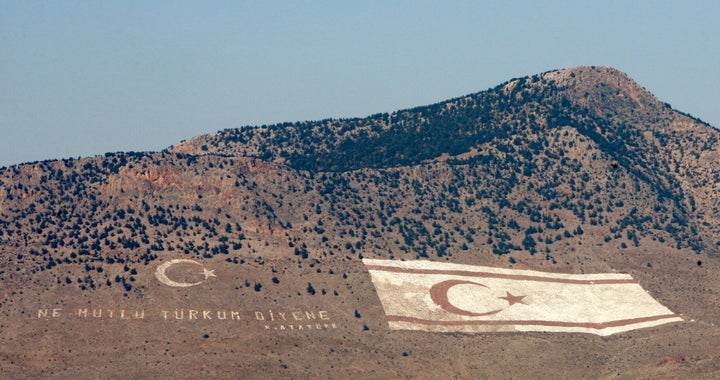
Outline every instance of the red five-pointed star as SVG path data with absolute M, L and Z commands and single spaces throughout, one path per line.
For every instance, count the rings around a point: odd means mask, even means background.
M 509 292 L 506 291 L 506 296 L 502 297 L 498 297 L 498 298 L 503 299 L 509 302 L 509 306 L 511 306 L 517 303 L 526 304 L 523 300 L 526 296 L 517 296 L 513 295 Z

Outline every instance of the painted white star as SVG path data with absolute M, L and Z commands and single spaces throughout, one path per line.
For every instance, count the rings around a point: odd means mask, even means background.
M 206 280 L 210 277 L 217 277 L 214 273 L 215 270 L 209 270 L 205 268 L 203 268 L 203 274 Z

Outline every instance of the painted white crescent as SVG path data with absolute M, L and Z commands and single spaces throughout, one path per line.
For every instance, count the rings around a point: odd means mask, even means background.
M 204 268 L 202 274 L 206 279 L 210 277 L 216 277 L 213 270 L 208 270 L 201 264 L 196 261 L 188 259 L 173 259 L 158 266 L 155 273 L 157 279 L 162 283 L 169 286 L 174 287 L 189 287 L 198 285 L 202 283 L 202 281 L 192 283 L 175 281 L 170 279 L 165 273 L 168 268 L 175 264 L 182 263 L 189 263 L 198 265 Z

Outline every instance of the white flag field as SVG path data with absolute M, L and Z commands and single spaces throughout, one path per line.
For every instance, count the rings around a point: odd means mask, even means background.
M 425 261 L 407 261 L 364 259 L 385 312 L 390 328 L 439 332 L 463 332 L 467 333 L 514 331 L 579 332 L 605 336 L 630 330 L 655 326 L 684 320 L 656 301 L 628 274 L 611 273 L 574 275 L 524 270 L 518 270 Z

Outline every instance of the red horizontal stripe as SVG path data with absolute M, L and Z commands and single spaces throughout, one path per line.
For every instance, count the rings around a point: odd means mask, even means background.
M 677 318 L 676 314 L 669 314 L 665 315 L 660 315 L 611 321 L 594 323 L 590 322 L 576 322 L 558 321 L 536 320 L 474 320 L 454 321 L 430 320 L 412 317 L 392 315 L 386 317 L 389 322 L 407 322 L 425 325 L 444 326 L 529 326 L 566 327 L 577 327 L 601 330 L 607 328 L 624 326 L 641 323 L 673 318 Z
M 368 270 L 383 271 L 397 273 L 420 274 L 436 274 L 451 275 L 471 277 L 494 278 L 529 281 L 548 282 L 574 284 L 594 285 L 599 284 L 637 284 L 638 282 L 633 279 L 605 279 L 585 280 L 528 275 L 495 273 L 474 271 L 456 270 L 425 269 L 415 268 L 406 268 L 389 266 L 373 265 L 366 265 Z

